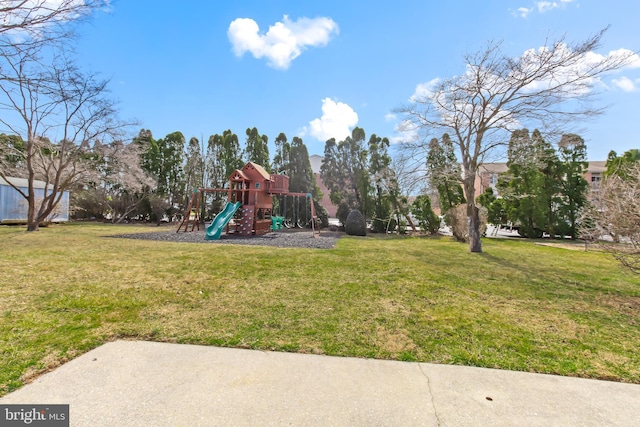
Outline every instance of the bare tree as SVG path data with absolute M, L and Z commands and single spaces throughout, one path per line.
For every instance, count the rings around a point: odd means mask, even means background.
M 116 112 L 114 102 L 105 96 L 107 81 L 97 79 L 95 75 L 83 73 L 67 60 L 59 60 L 47 67 L 28 53 L 24 55 L 0 56 L 5 66 L 0 73 L 3 82 L 0 86 L 0 107 L 5 112 L 0 118 L 0 124 L 11 132 L 22 137 L 24 142 L 18 150 L 15 146 L 3 147 L 14 158 L 18 158 L 25 167 L 24 175 L 29 181 L 28 191 L 14 187 L 28 202 L 28 231 L 38 230 L 38 225 L 46 219 L 60 201 L 64 192 L 78 182 L 92 165 L 91 144 L 97 140 L 103 140 L 115 137 L 125 124 L 114 119 Z M 37 202 L 33 184 L 35 180 L 45 181 L 44 197 Z M 0 177 L 7 178 L 4 160 L 7 156 L 0 157 Z
M 414 157 L 406 155 L 404 152 L 394 153 L 392 160 L 391 168 L 394 172 L 398 188 L 404 196 L 408 196 L 420 194 L 427 192 L 426 183 L 424 178 L 425 174 L 425 165 L 421 162 L 416 162 Z
M 65 38 L 71 34 L 72 29 L 68 24 L 73 21 L 77 21 L 87 17 L 94 11 L 108 6 L 108 0 L 1 0 L 0 5 L 0 46 L 14 48 L 18 46 L 22 48 L 51 43 Z
M 56 58 L 50 66 L 40 59 L 37 49 L 28 48 L 6 54 L 0 48 L 0 107 L 3 111 L 0 124 L 11 133 L 22 137 L 23 142 L 17 150 L 15 145 L 1 147 L 3 151 L 10 151 L 0 158 L 0 177 L 7 178 L 7 171 L 12 170 L 6 163 L 6 157 L 18 158 L 25 168 L 24 175 L 28 180 L 28 191 L 14 187 L 28 202 L 28 231 L 38 230 L 38 225 L 46 219 L 60 201 L 65 190 L 71 188 L 91 166 L 91 144 L 96 140 L 110 139 L 126 125 L 115 120 L 116 112 L 114 102 L 107 97 L 106 80 L 99 80 L 96 75 L 83 73 L 69 60 L 64 56 Z M 35 180 L 45 181 L 44 197 L 37 200 L 33 185 Z
M 635 273 L 640 273 L 640 163 L 634 162 L 633 164 L 627 165 L 621 173 L 607 176 L 600 182 L 600 186 L 591 190 L 589 207 L 584 216 L 581 238 L 597 241 L 626 268 Z
M 601 113 L 603 109 L 593 107 L 592 102 L 601 76 L 629 64 L 638 57 L 634 52 L 621 49 L 603 57 L 593 52 L 599 45 L 606 29 L 582 42 L 572 45 L 567 44 L 564 38 L 549 43 L 537 50 L 531 49 L 516 59 L 503 54 L 501 43 L 489 42 L 482 50 L 464 57 L 465 73 L 451 78 L 432 81 L 430 85 L 421 85 L 401 112 L 406 113 L 414 129 L 423 132 L 423 139 L 408 148 L 425 150 L 429 138 L 448 132 L 457 149 L 462 168 L 461 182 L 466 196 L 470 252 L 482 252 L 479 213 L 475 201 L 475 178 L 479 167 L 497 148 L 506 146 L 512 131 L 526 125 L 543 130 L 550 135 L 558 135 L 564 126 Z
M 2 112 L 0 119 L 1 130 L 20 136 L 21 144 L 0 144 L 0 177 L 6 178 L 19 164 L 22 168 L 21 174 L 28 180 L 28 190 L 13 186 L 26 199 L 28 206 L 28 231 L 34 231 L 54 211 L 64 192 L 80 180 L 92 165 L 92 143 L 98 140 L 104 141 L 118 135 L 126 124 L 116 120 L 115 103 L 107 97 L 107 81 L 99 79 L 96 75 L 82 72 L 68 56 L 71 49 L 68 42 L 73 34 L 73 23 L 109 2 L 99 0 L 5 0 L 0 3 L 0 108 Z M 45 181 L 44 196 L 36 198 L 34 180 Z
M 104 197 L 103 202 L 110 211 L 112 222 L 120 223 L 137 210 L 145 199 L 156 186 L 156 182 L 142 167 L 141 157 L 142 149 L 140 145 L 132 143 L 126 144 L 121 141 L 117 140 L 109 144 L 94 143 L 93 152 L 99 166 L 94 169 L 96 186 L 92 190 L 97 192 Z

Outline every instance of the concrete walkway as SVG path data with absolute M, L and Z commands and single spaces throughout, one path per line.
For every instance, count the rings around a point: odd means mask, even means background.
M 70 404 L 71 426 L 282 426 L 570 426 L 640 426 L 640 385 L 456 366 L 309 355 L 147 342 L 118 341 L 106 344 L 42 376 L 32 383 L 0 399 L 0 404 L 24 403 L 31 404 Z

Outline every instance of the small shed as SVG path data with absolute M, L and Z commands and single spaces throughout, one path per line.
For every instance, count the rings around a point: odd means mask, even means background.
M 8 182 L 0 177 L 0 224 L 23 224 L 27 222 L 28 209 L 27 200 L 14 188 L 8 183 L 10 182 L 21 189 L 26 193 L 28 190 L 28 180 L 21 178 L 7 178 Z M 50 215 L 47 219 L 48 222 L 65 222 L 69 220 L 69 192 L 65 191 L 57 207 Z M 36 180 L 33 182 L 36 200 L 41 200 L 45 195 L 46 182 Z

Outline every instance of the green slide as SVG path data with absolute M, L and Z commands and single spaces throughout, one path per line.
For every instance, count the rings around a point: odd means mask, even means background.
M 205 240 L 220 240 L 221 233 L 224 228 L 240 206 L 241 206 L 241 202 L 231 203 L 229 201 L 226 205 L 222 212 L 221 212 L 215 217 L 213 221 L 206 229 Z

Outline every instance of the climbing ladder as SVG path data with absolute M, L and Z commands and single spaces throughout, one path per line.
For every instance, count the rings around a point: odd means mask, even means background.
M 202 192 L 198 190 L 194 190 L 187 209 L 181 223 L 176 232 L 179 233 L 184 225 L 184 232 L 188 231 L 189 224 L 191 223 L 191 232 L 197 227 L 198 231 L 200 230 L 201 217 L 200 212 L 200 207 L 202 196 Z

